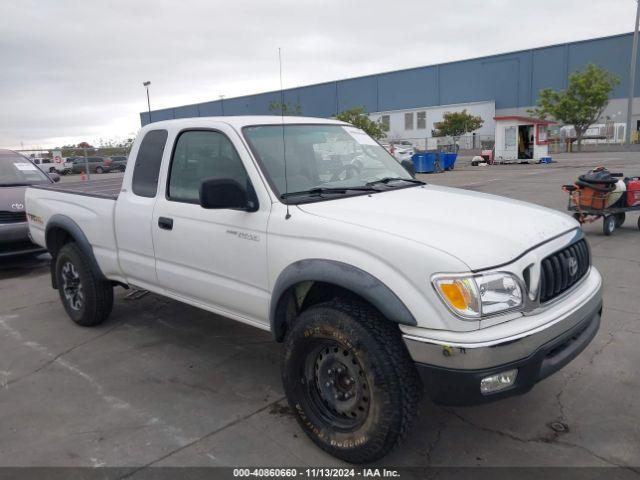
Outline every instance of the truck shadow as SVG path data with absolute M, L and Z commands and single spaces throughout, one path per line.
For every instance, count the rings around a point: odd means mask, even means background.
M 25 255 L 3 258 L 0 263 L 0 280 L 12 279 L 17 277 L 34 276 L 40 275 L 48 270 L 49 264 L 51 258 L 48 253 L 43 253 L 36 255 Z

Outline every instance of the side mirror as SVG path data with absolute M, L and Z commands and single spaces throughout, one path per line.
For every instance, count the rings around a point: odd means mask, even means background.
M 411 174 L 411 176 L 415 178 L 415 168 L 412 160 L 406 159 L 401 161 L 401 165 Z
M 209 178 L 202 181 L 199 193 L 200 204 L 202 208 L 209 209 L 234 209 L 249 210 L 249 204 L 245 190 L 237 181 L 227 178 Z
M 51 172 L 53 173 L 49 173 L 48 175 L 51 180 L 56 183 L 60 181 L 60 177 L 59 174 L 55 173 Z

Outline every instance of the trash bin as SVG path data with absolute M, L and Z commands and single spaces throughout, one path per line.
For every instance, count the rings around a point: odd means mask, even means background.
M 450 170 L 454 169 L 455 165 L 455 162 L 457 158 L 457 153 L 453 153 L 443 152 L 440 155 L 441 161 L 441 165 L 444 171 L 445 170 Z
M 428 153 L 418 153 L 413 155 L 412 159 L 416 173 L 433 173 L 435 169 L 434 166 L 436 158 L 436 154 L 427 152 Z

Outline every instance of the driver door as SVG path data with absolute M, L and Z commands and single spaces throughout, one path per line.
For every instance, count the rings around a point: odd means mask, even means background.
M 234 132 L 221 125 L 219 130 L 208 129 L 186 130 L 178 133 L 166 177 L 166 192 L 157 198 L 152 226 L 155 249 L 157 274 L 159 285 L 171 293 L 225 315 L 240 317 L 252 323 L 265 323 L 268 317 L 267 246 L 266 230 L 271 204 L 258 196 L 258 210 L 253 212 L 231 209 L 203 209 L 199 203 L 199 188 L 204 179 L 213 177 L 234 179 L 251 191 L 256 184 L 257 174 L 246 151 L 238 140 L 238 149 L 229 137 L 238 138 Z M 241 157 L 238 151 L 242 151 L 246 157 Z M 251 179 L 248 170 L 256 177 Z

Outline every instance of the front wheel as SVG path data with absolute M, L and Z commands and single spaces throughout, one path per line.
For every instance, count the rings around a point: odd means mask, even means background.
M 283 382 L 288 401 L 293 410 L 302 429 L 319 447 L 336 457 L 354 463 L 370 462 L 381 458 L 398 444 L 416 417 L 417 405 L 422 393 L 422 386 L 413 363 L 403 343 L 398 328 L 367 305 L 357 301 L 336 300 L 311 307 L 300 315 L 286 338 L 283 365 Z
M 56 281 L 60 297 L 67 314 L 77 324 L 83 326 L 93 326 L 102 323 L 110 315 L 113 305 L 113 288 L 110 283 L 99 278 L 89 260 L 75 243 L 68 243 L 60 249 L 55 260 L 55 267 Z
M 612 235 L 615 230 L 617 224 L 616 219 L 614 215 L 609 215 L 603 218 L 603 232 L 605 236 L 609 236 Z

